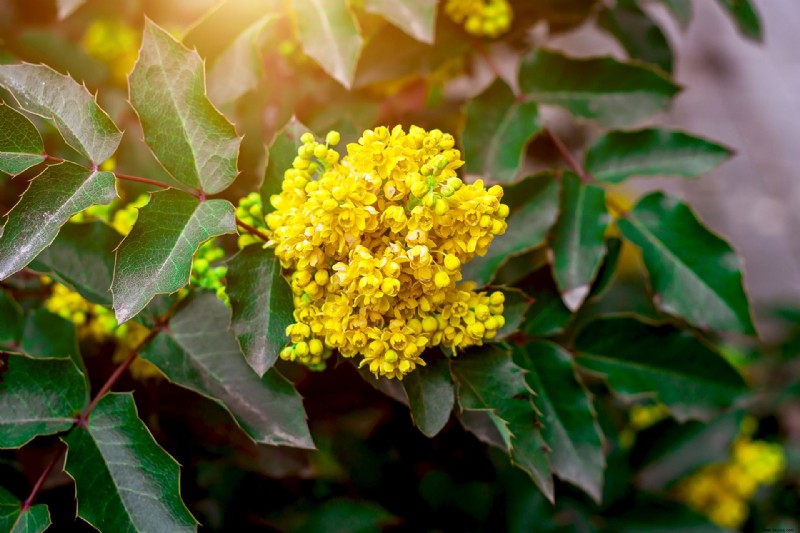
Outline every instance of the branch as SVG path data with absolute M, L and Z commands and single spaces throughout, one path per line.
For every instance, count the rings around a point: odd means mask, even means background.
M 545 131 L 551 139 L 562 157 L 573 172 L 581 178 L 582 182 L 589 183 L 595 180 L 588 172 L 586 172 L 573 156 L 563 141 L 550 129 L 545 129 Z
M 27 499 L 21 503 L 21 513 L 28 511 L 31 507 L 36 496 L 44 482 L 60 459 L 63 455 L 66 449 L 64 445 L 52 459 L 46 468 L 38 478 Z

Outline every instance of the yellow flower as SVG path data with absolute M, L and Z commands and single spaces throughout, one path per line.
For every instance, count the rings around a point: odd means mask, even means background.
M 497 37 L 508 31 L 511 25 L 513 17 L 513 11 L 507 0 L 448 0 L 445 6 L 445 12 L 456 23 L 463 24 L 466 31 L 471 34 L 480 37 Z

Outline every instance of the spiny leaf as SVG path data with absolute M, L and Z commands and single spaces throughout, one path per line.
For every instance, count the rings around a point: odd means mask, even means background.
M 757 42 L 761 42 L 763 38 L 763 32 L 760 17 L 753 4 L 748 0 L 718 0 L 718 2 L 728 13 L 735 23 L 740 33 L 744 36 Z
M 605 467 L 605 458 L 603 452 L 603 437 L 589 393 L 577 374 L 573 361 L 563 348 L 550 342 L 538 342 L 514 348 L 514 362 L 529 372 L 525 376 L 528 384 L 537 394 L 536 402 L 543 415 L 543 437 L 552 450 L 551 463 L 555 474 L 562 479 L 578 486 L 599 503 L 602 496 L 603 474 Z
M 466 124 L 462 136 L 467 173 L 476 174 L 489 181 L 504 184 L 514 183 L 523 166 L 527 146 L 531 138 L 543 130 L 539 122 L 538 107 L 535 102 L 521 102 L 516 99 L 510 88 L 501 80 L 497 80 L 485 91 L 466 105 Z
M 11 533 L 42 533 L 49 527 L 51 523 L 49 511 L 46 505 L 35 505 L 24 511 L 21 508 L 21 504 L 13 495 L 0 486 L 0 531 Z
M 665 35 L 657 23 L 632 0 L 625 2 L 618 2 L 614 8 L 606 8 L 601 11 L 598 17 L 598 26 L 616 38 L 625 49 L 631 59 L 639 59 L 657 66 L 667 73 L 671 73 L 673 65 L 672 51 Z
M 210 194 L 218 193 L 228 187 L 236 178 L 239 147 L 241 140 L 233 127 L 205 96 L 204 64 L 195 51 L 189 51 L 165 31 L 148 19 L 145 24 L 143 39 L 137 63 L 129 78 L 130 100 L 141 121 L 145 140 L 161 164 L 174 179 L 190 188 L 199 188 Z
M 41 174 L 32 180 L 27 190 L 8 215 L 4 230 L 0 237 L 0 279 L 4 279 L 25 267 L 30 262 L 55 239 L 61 226 L 67 222 L 71 216 L 95 204 L 107 204 L 116 197 L 115 178 L 112 173 L 91 170 L 70 162 L 63 162 L 46 168 Z
M 418 368 L 406 376 L 402 383 L 408 398 L 413 421 L 423 434 L 431 438 L 438 434 L 448 421 L 455 402 L 454 387 L 446 358 L 442 358 L 429 362 L 426 366 Z
M 599 180 L 612 183 L 618 183 L 632 177 L 641 176 L 672 176 L 688 178 L 694 178 L 706 173 L 725 161 L 732 155 L 731 150 L 721 145 L 678 131 L 659 128 L 651 128 L 634 131 L 611 131 L 593 143 L 587 152 L 585 164 L 586 170 Z
M 170 321 L 168 329 L 159 333 L 143 351 L 142 356 L 154 364 L 173 382 L 212 399 L 228 410 L 246 433 L 256 442 L 305 448 L 313 448 L 300 396 L 291 384 L 273 368 L 261 378 L 250 368 L 242 355 L 236 337 L 228 328 L 230 321 L 230 310 L 211 293 L 198 293 L 191 296 Z
M 729 244 L 703 226 L 687 205 L 659 191 L 644 197 L 629 214 L 617 222 L 623 236 L 641 248 L 657 305 L 668 313 L 680 316 L 700 327 L 751 334 L 755 333 L 748 302 L 742 286 L 742 277 L 739 260 Z
M 577 362 L 582 368 L 605 375 L 610 386 L 615 392 L 624 396 L 642 395 L 654 397 L 669 407 L 677 420 L 698 419 L 707 420 L 723 409 L 728 407 L 746 390 L 744 381 L 735 369 L 718 353 L 689 333 L 670 326 L 651 326 L 632 318 L 612 317 L 595 320 L 582 329 L 575 341 L 575 347 L 578 352 Z
M 66 142 L 73 148 L 90 159 L 94 164 L 100 164 L 112 156 L 119 145 L 122 135 L 108 115 L 99 107 L 95 99 L 84 86 L 79 84 L 69 76 L 63 75 L 44 65 L 19 64 L 17 65 L 0 65 L 0 85 L 4 86 L 15 98 L 23 109 L 53 121 Z
M 314 59 L 324 70 L 345 87 L 350 88 L 363 41 L 355 17 L 350 11 L 346 0 L 292 0 L 292 7 L 295 12 L 300 39 L 304 52 Z
M 264 250 L 260 244 L 254 244 L 243 249 L 228 262 L 227 285 L 227 292 L 230 298 L 232 313 L 231 327 L 237 338 L 248 363 L 259 376 L 263 376 L 276 361 L 282 347 L 287 345 L 286 328 L 294 322 L 293 315 L 294 306 L 291 288 L 281 274 L 281 266 L 271 250 Z
M 680 88 L 662 74 L 638 64 L 622 62 L 609 57 L 573 58 L 546 49 L 535 49 L 523 59 L 520 71 L 520 87 L 525 96 L 541 104 L 557 105 L 565 108 L 577 117 L 596 120 L 608 127 L 620 127 L 637 122 L 658 111 L 664 110 Z
M 569 171 L 562 178 L 562 186 L 559 218 L 554 228 L 551 243 L 553 254 L 553 269 L 554 277 L 567 307 L 574 311 L 578 309 L 589 293 L 591 283 L 598 271 L 606 251 L 604 236 L 611 219 L 605 204 L 605 193 L 603 189 L 594 185 L 582 183 L 581 179 Z
M 74 425 L 76 416 L 89 402 L 89 390 L 83 374 L 70 358 L 39 358 L 20 353 L 7 353 L 7 368 L 0 383 L 0 448 L 19 448 L 38 435 L 47 435 L 67 430 Z
M 0 103 L 0 171 L 14 176 L 21 173 L 46 159 L 42 154 L 44 147 L 40 134 L 32 122 L 23 115 L 7 105 Z
M 140 210 L 138 219 L 134 227 L 118 248 L 112 291 L 117 320 L 121 324 L 139 313 L 156 294 L 176 292 L 189 282 L 192 258 L 201 243 L 215 236 L 236 231 L 234 208 L 228 201 L 219 199 L 200 202 L 194 197 L 180 191 L 171 189 L 152 193 L 150 202 Z
M 170 532 L 195 531 L 197 523 L 180 498 L 179 464 L 160 447 L 139 417 L 131 393 L 109 393 L 100 400 L 93 411 L 86 427 L 78 427 L 62 438 L 68 447 L 65 470 L 75 481 L 79 516 L 100 531 L 147 531 Z
M 390 0 L 365 0 L 364 5 L 365 11 L 381 15 L 388 21 L 415 39 L 433 45 L 438 0 L 406 0 L 402 1 Z

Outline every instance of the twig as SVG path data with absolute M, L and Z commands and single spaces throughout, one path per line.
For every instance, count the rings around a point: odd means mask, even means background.
M 258 229 L 251 225 L 244 222 L 238 217 L 236 217 L 236 223 L 241 227 L 250 233 L 266 242 L 270 240 L 270 237 Z
M 39 477 L 26 500 L 21 503 L 21 512 L 24 513 L 30 509 L 36 496 L 41 488 L 45 480 L 50 474 L 64 453 L 66 447 L 62 447 L 56 455 L 52 459 L 46 468 Z
M 593 181 L 593 177 L 583 169 L 573 156 L 563 141 L 550 129 L 545 129 L 546 132 L 553 142 L 561 156 L 573 172 L 578 175 L 583 182 L 589 183 Z

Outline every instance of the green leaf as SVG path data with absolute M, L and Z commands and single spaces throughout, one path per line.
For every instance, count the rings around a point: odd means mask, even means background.
M 599 271 L 592 285 L 589 298 L 598 298 L 606 292 L 614 279 L 617 267 L 621 256 L 623 243 L 620 238 L 613 237 L 606 240 L 606 253 Z
M 455 414 L 459 421 L 466 430 L 472 433 L 482 442 L 486 444 L 508 452 L 505 435 L 500 433 L 499 427 L 504 427 L 503 422 L 497 418 L 493 411 L 476 411 L 455 409 Z
M 189 51 L 153 22 L 147 19 L 138 60 L 129 78 L 130 102 L 138 115 L 144 132 L 144 139 L 162 165 L 175 180 L 190 188 L 198 188 L 210 194 L 218 193 L 228 187 L 237 176 L 237 160 L 241 138 L 237 136 L 235 129 L 211 103 L 206 96 L 203 62 L 195 51 Z
M 117 320 L 121 324 L 139 313 L 156 294 L 175 292 L 189 282 L 192 258 L 199 246 L 208 239 L 227 233 L 236 233 L 234 207 L 226 200 L 218 199 L 201 202 L 191 196 L 176 189 L 152 193 L 150 202 L 140 210 L 136 224 L 118 248 L 112 291 Z
M 475 350 L 451 361 L 451 371 L 457 386 L 459 404 L 463 410 L 489 411 L 493 414 L 492 419 L 504 439 L 513 462 L 527 473 L 552 504 L 554 497 L 553 481 L 547 454 L 547 447 L 537 426 L 537 414 L 524 378 L 524 371 L 513 362 L 510 354 L 495 345 Z
M 170 321 L 169 328 L 163 331 L 144 349 L 142 356 L 154 364 L 173 382 L 214 400 L 229 411 L 240 426 L 255 442 L 312 449 L 313 445 L 306 421 L 301 398 L 290 382 L 272 368 L 261 379 L 248 365 L 241 352 L 235 336 L 228 328 L 230 321 L 230 310 L 211 293 L 197 293 L 192 295 Z
M 497 271 L 508 259 L 544 244 L 548 233 L 558 214 L 558 185 L 552 174 L 540 174 L 529 178 L 525 184 L 527 201 L 518 210 L 512 211 L 507 220 L 508 228 L 504 234 L 495 238 L 485 256 L 476 258 L 464 265 L 462 270 L 464 278 L 475 281 L 481 287 L 491 281 Z M 516 196 L 512 189 L 508 189 L 505 194 L 510 198 Z
M 260 49 L 262 42 L 263 31 L 268 24 L 274 20 L 275 15 L 268 15 L 258 20 L 243 31 L 218 58 L 208 72 L 208 97 L 216 105 L 220 107 L 235 101 L 245 94 L 256 88 L 259 81 L 264 75 Z
M 271 250 L 264 250 L 260 244 L 254 244 L 243 249 L 228 262 L 227 283 L 227 292 L 230 298 L 232 313 L 231 327 L 236 336 L 248 363 L 259 376 L 263 376 L 273 365 L 277 359 L 281 348 L 287 344 L 286 328 L 294 322 L 293 314 L 294 306 L 291 288 L 281 274 L 281 266 Z
M 601 501 L 605 460 L 603 449 L 603 437 L 589 393 L 577 374 L 572 358 L 562 347 L 549 342 L 538 342 L 514 348 L 514 362 L 527 371 L 526 380 L 531 389 L 537 393 L 536 404 L 542 410 L 543 436 L 551 449 L 551 463 L 555 474 L 562 479 L 580 487 L 597 502 Z
M 51 522 L 49 511 L 46 505 L 35 505 L 23 512 L 21 508 L 21 502 L 5 489 L 0 486 L 0 530 L 9 533 L 42 533 L 50 526 Z
M 692 17 L 692 0 L 656 0 L 665 5 L 679 25 L 684 31 L 688 26 Z
M 4 230 L 0 236 L 0 279 L 4 279 L 25 267 L 30 262 L 55 239 L 61 226 L 67 222 L 71 216 L 95 204 L 107 204 L 116 197 L 115 178 L 111 172 L 93 171 L 69 162 L 63 162 L 46 168 L 42 173 L 31 181 L 29 187 L 8 215 Z
M 547 284 L 543 284 L 529 292 L 534 301 L 528 312 L 525 320 L 521 328 L 524 333 L 532 337 L 541 337 L 555 335 L 561 333 L 572 317 L 572 313 L 565 305 L 553 281 L 549 280 Z
M 6 292 L 0 290 L 0 345 L 12 345 L 21 339 L 24 319 L 24 314 L 22 309 L 18 303 Z
M 506 339 L 519 331 L 524 319 L 534 300 L 527 295 L 523 291 L 511 288 L 504 288 L 502 291 L 505 297 L 503 316 L 505 320 L 504 326 L 498 330 L 491 342 L 498 342 Z
M 364 5 L 365 11 L 380 15 L 388 21 L 412 37 L 424 43 L 434 44 L 434 37 L 438 0 L 407 0 L 400 2 L 393 0 L 365 0 Z
M 292 8 L 296 15 L 299 38 L 305 53 L 314 59 L 331 76 L 348 89 L 351 85 L 363 42 L 357 22 L 350 10 L 346 0 L 291 0 Z
M 285 171 L 291 168 L 299 147 L 303 143 L 299 140 L 303 133 L 310 131 L 307 127 L 293 118 L 275 137 L 268 151 L 268 162 L 259 192 L 261 196 L 264 212 L 271 211 L 270 196 L 280 194 Z
M 100 164 L 112 156 L 120 143 L 122 135 L 108 115 L 99 107 L 95 99 L 84 86 L 79 84 L 69 76 L 60 74 L 46 65 L 19 64 L 15 65 L 0 65 L 0 84 L 8 90 L 19 103 L 22 109 L 53 121 L 68 145 L 87 157 L 95 164 Z
M 52 244 L 38 255 L 28 267 L 33 270 L 51 275 L 71 286 L 88 301 L 110 307 L 112 301 L 110 290 L 114 268 L 114 252 L 123 237 L 112 227 L 101 221 L 85 223 L 71 223 L 65 224 Z
M 732 154 L 731 150 L 721 145 L 679 131 L 657 128 L 650 128 L 634 131 L 612 131 L 595 141 L 586 153 L 585 168 L 598 180 L 613 183 L 618 183 L 632 177 L 641 176 L 671 176 L 689 178 L 697 177 L 708 172 L 728 159 Z
M 28 313 L 23 326 L 20 348 L 26 355 L 38 358 L 60 358 L 69 357 L 83 373 L 88 376 L 79 349 L 75 326 L 71 321 L 40 307 Z
M 578 118 L 593 119 L 608 127 L 622 127 L 639 121 L 658 111 L 665 110 L 671 99 L 679 91 L 679 87 L 659 72 L 638 64 L 619 61 L 609 57 L 579 58 L 568 57 L 557 52 L 541 49 L 535 49 L 523 59 L 520 72 L 520 86 L 523 93 L 529 98 L 541 104 L 557 105 L 565 108 Z
M 743 289 L 739 260 L 729 244 L 702 225 L 687 205 L 659 191 L 644 197 L 628 215 L 617 222 L 624 237 L 641 248 L 657 305 L 666 312 L 682 317 L 700 327 L 751 334 L 755 333 L 746 296 Z
M 131 393 L 108 393 L 100 400 L 92 412 L 86 427 L 78 427 L 62 438 L 68 447 L 65 470 L 75 481 L 78 505 L 78 516 L 101 531 L 196 531 L 197 522 L 187 509 L 180 496 L 179 465 L 169 454 L 160 447 L 139 417 Z
M 44 150 L 43 142 L 39 133 L 34 124 L 23 115 L 7 105 L 0 103 L 0 171 L 14 176 L 44 161 L 45 157 L 41 155 Z
M 615 8 L 603 8 L 598 17 L 598 26 L 616 38 L 625 49 L 631 59 L 639 59 L 657 66 L 667 73 L 671 73 L 673 66 L 673 55 L 666 37 L 658 24 L 650 18 L 648 14 L 632 1 L 618 2 Z
M 498 80 L 477 97 L 469 101 L 466 107 L 466 124 L 462 136 L 467 173 L 479 175 L 490 182 L 504 184 L 514 183 L 523 166 L 528 143 L 534 136 L 542 131 L 536 102 L 519 102 L 504 81 Z
M 598 186 L 582 183 L 580 177 L 570 172 L 563 174 L 559 217 L 553 230 L 551 241 L 553 256 L 553 269 L 554 277 L 563 299 L 568 308 L 574 311 L 578 309 L 589 293 L 591 284 L 599 269 L 606 251 L 605 240 L 605 232 L 611 219 L 606 207 L 604 190 Z
M 735 23 L 740 33 L 744 36 L 752 40 L 759 42 L 763 41 L 763 32 L 760 17 L 753 4 L 748 0 L 718 0 L 718 2 L 728 13 Z
M 668 406 L 677 420 L 686 420 L 691 418 L 707 420 L 720 410 L 729 407 L 746 389 L 743 379 L 733 367 L 716 351 L 687 332 L 668 325 L 652 326 L 632 318 L 614 317 L 595 320 L 582 329 L 575 340 L 575 348 L 578 352 L 577 363 L 584 369 L 605 375 L 610 387 L 617 393 L 624 396 L 644 395 L 653 397 Z
M 86 3 L 86 0 L 56 0 L 56 4 L 58 13 L 59 20 L 62 20 L 68 17 L 84 4 Z
M 408 398 L 413 421 L 423 434 L 431 438 L 438 434 L 448 421 L 455 402 L 454 386 L 450 374 L 447 359 L 440 358 L 429 362 L 427 366 L 419 367 L 405 377 L 402 383 Z
M 83 373 L 70 358 L 40 358 L 20 353 L 6 353 L 8 369 L 4 372 L 0 384 L 0 449 L 17 448 L 24 445 L 35 437 L 41 435 L 47 435 L 67 430 L 73 426 L 76 417 L 89 401 L 89 391 Z

